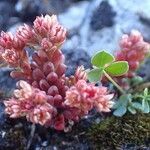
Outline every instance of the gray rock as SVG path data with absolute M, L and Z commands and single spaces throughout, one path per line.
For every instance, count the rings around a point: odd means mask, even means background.
M 2 102 L 0 102 L 0 127 L 3 126 L 6 120 L 6 116 L 4 112 L 4 106 Z M 4 135 L 3 131 L 1 134 L 0 132 L 1 136 L 5 136 Z
M 9 23 L 10 19 L 9 21 L 10 17 L 11 16 L 15 14 L 15 12 L 13 8 L 14 5 L 13 4 L 6 1 L 0 1 L 0 29 L 6 30 L 10 24 Z
M 114 23 L 114 18 L 116 15 L 116 13 L 112 8 L 108 1 L 102 1 L 98 7 L 98 8 L 94 10 L 93 15 L 91 17 L 90 25 L 92 29 L 96 31 L 97 30 L 104 29 L 102 28 L 108 27 L 112 27 Z
M 1 68 L 0 71 L 0 88 L 6 92 L 10 92 L 15 88 L 17 80 L 13 79 L 10 77 L 10 73 L 11 69 L 7 68 Z

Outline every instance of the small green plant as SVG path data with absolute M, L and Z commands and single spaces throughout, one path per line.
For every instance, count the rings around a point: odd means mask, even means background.
M 138 94 L 136 93 L 135 95 L 129 94 L 125 94 L 120 96 L 118 101 L 117 101 L 113 107 L 116 110 L 112 113 L 116 116 L 122 117 L 128 110 L 131 114 L 136 114 L 137 112 L 148 113 L 150 112 L 150 95 L 147 88 L 144 88 L 146 89 L 142 92 L 144 93 Z
M 122 117 L 127 111 L 128 111 L 133 114 L 136 114 L 136 109 L 141 110 L 141 104 L 137 102 L 133 102 L 132 99 L 132 95 L 130 94 L 123 94 L 125 95 L 121 95 L 118 100 L 115 104 L 113 108 L 116 110 L 112 113 L 116 116 Z
M 134 100 L 135 99 L 140 102 L 141 106 L 142 107 L 140 107 L 142 112 L 145 113 L 149 113 L 150 111 L 150 91 L 149 93 L 148 88 L 145 88 L 143 93 L 141 94 L 137 94 L 134 96 Z
M 121 93 L 124 93 L 123 89 L 110 77 L 113 76 L 121 76 L 127 73 L 129 68 L 128 63 L 127 61 L 115 61 L 115 57 L 107 52 L 103 51 L 101 51 L 97 53 L 92 57 L 91 62 L 93 66 L 93 69 L 88 72 L 88 78 L 90 82 L 96 82 L 101 80 L 103 76 L 104 76 L 116 86 Z
M 126 61 L 115 61 L 115 60 L 114 56 L 104 51 L 101 51 L 97 53 L 92 57 L 91 62 L 93 66 L 93 68 L 88 74 L 89 79 L 91 82 L 95 82 L 99 81 L 102 77 L 104 75 L 108 74 L 112 76 L 120 76 L 126 73 L 127 73 L 129 67 L 128 66 L 128 62 Z

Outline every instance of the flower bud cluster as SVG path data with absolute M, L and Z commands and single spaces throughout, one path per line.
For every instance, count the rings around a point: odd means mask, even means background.
M 9 100 L 10 101 L 5 101 L 4 103 L 6 107 L 5 112 L 10 115 L 11 118 L 26 117 L 27 119 L 28 120 L 34 123 L 38 123 L 42 125 L 51 124 L 52 120 L 52 118 L 56 113 L 57 110 L 49 103 L 50 99 L 50 97 L 46 95 L 46 93 L 45 92 L 38 89 L 32 87 L 26 82 L 21 80 L 18 84 L 19 89 L 16 89 L 14 92 L 14 97 Z
M 135 70 L 137 70 L 142 62 L 143 62 L 149 51 L 150 47 L 149 43 L 148 43 L 144 41 L 142 36 L 141 33 L 135 30 L 132 30 L 131 34 L 129 35 L 126 34 L 122 36 L 122 38 L 120 42 L 120 46 L 121 50 L 116 52 L 116 59 L 119 60 L 123 60 L 128 62 L 129 66 L 129 71 L 127 75 L 129 77 L 133 77 L 135 74 Z
M 97 87 L 93 84 L 92 83 L 88 83 L 84 80 L 80 80 L 66 92 L 66 99 L 64 103 L 68 106 L 76 108 L 79 110 L 79 116 L 82 116 L 89 113 L 90 110 L 94 107 L 100 112 L 109 112 L 111 107 L 113 106 L 113 102 L 111 101 L 109 101 L 113 98 L 113 94 L 108 94 L 107 89 L 108 88 L 102 87 Z

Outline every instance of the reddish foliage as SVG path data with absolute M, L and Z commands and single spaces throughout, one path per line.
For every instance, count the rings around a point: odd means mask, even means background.
M 91 109 L 95 107 L 99 111 L 108 112 L 112 106 L 113 102 L 109 100 L 113 97 L 107 93 L 107 88 L 101 87 L 96 87 L 93 84 L 87 83 L 87 76 L 83 66 L 78 68 L 77 69 L 74 76 L 68 77 L 65 76 L 66 67 L 64 63 L 64 56 L 59 48 L 65 40 L 66 36 L 66 29 L 59 24 L 55 15 L 51 16 L 46 15 L 46 16 L 37 17 L 33 23 L 33 27 L 26 25 L 21 26 L 16 32 L 14 36 L 9 33 L 2 32 L 0 39 L 0 58 L 11 67 L 15 69 L 11 73 L 11 77 L 22 79 L 18 84 L 18 89 L 14 91 L 14 95 L 9 101 L 5 101 L 4 103 L 6 107 L 5 112 L 9 114 L 11 118 L 26 117 L 28 121 L 39 124 L 53 127 L 58 130 L 63 130 L 67 124 L 72 121 L 77 121 L 83 116 L 87 114 Z M 35 50 L 30 61 L 25 47 L 29 47 Z
M 141 33 L 135 30 L 133 30 L 130 35 L 126 35 L 126 34 L 122 36 L 122 38 L 120 42 L 120 46 L 121 50 L 116 52 L 116 59 L 119 60 L 123 60 L 128 62 L 129 66 L 129 71 L 127 75 L 129 77 L 133 77 L 135 74 L 135 69 L 136 71 L 143 60 L 144 62 L 144 60 L 150 49 L 150 44 L 144 41 L 142 36 Z

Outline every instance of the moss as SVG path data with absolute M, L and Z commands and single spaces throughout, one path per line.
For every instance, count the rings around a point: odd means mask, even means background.
M 23 129 L 24 128 L 16 128 L 15 127 L 8 129 L 8 128 L 4 130 L 2 130 L 0 131 L 5 133 L 3 138 L 2 136 L 1 138 L 0 145 L 0 149 L 4 149 L 8 150 L 13 149 L 20 150 L 24 150 L 24 149 L 26 146 L 27 141 L 25 133 Z
M 92 144 L 95 149 L 103 150 L 116 149 L 121 149 L 124 145 L 129 144 L 134 144 L 138 146 L 139 146 L 143 145 L 148 146 L 150 138 L 150 114 L 149 114 L 128 115 L 130 114 L 126 115 L 121 118 L 113 117 L 115 116 L 110 117 L 98 124 L 93 125 L 91 129 L 88 132 L 88 136 Z
M 5 144 L 6 147 L 8 146 L 9 149 L 10 147 L 13 148 L 17 148 L 19 150 L 23 150 L 25 146 L 26 142 L 26 140 L 24 136 L 22 131 L 21 130 L 15 131 L 13 131 L 9 130 L 11 131 L 7 133 L 5 138 L 7 138 L 7 142 L 9 142 L 7 144 L 9 145 L 6 146 Z

